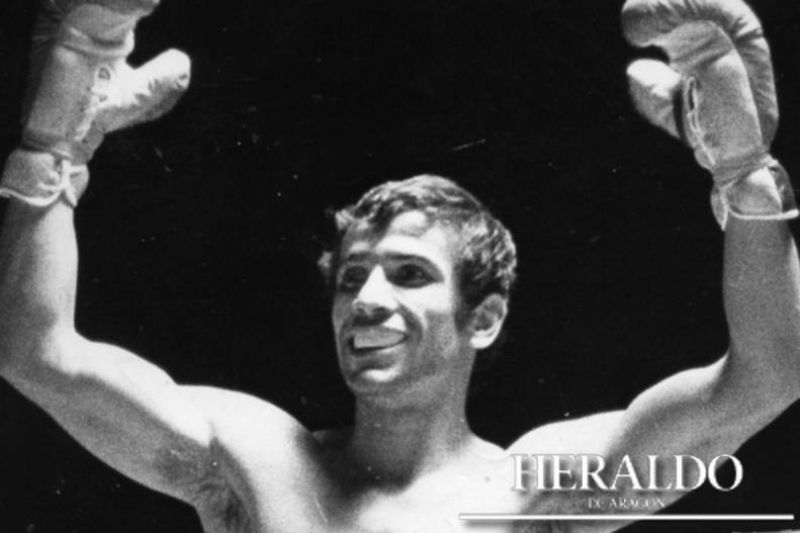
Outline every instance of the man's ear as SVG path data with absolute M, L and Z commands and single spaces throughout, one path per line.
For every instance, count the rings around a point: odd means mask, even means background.
M 489 347 L 495 340 L 500 332 L 508 311 L 507 299 L 498 294 L 494 293 L 487 296 L 471 313 L 471 329 L 470 346 L 476 350 L 481 350 Z

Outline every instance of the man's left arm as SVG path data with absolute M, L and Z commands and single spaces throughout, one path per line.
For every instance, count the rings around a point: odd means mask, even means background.
M 769 49 L 755 14 L 741 0 L 628 0 L 623 10 L 623 25 L 627 39 L 637 46 L 659 46 L 669 55 L 669 65 L 649 59 L 634 62 L 628 70 L 632 97 L 639 111 L 651 122 L 684 141 L 693 149 L 697 160 L 713 176 L 712 208 L 724 234 L 723 291 L 731 345 L 726 355 L 709 366 L 688 370 L 667 378 L 639 395 L 626 410 L 551 425 L 526 435 L 512 449 L 520 452 L 601 454 L 613 474 L 627 455 L 639 471 L 646 471 L 648 456 L 692 455 L 707 463 L 717 455 L 731 454 L 800 397 L 800 267 L 798 253 L 786 220 L 798 215 L 787 173 L 768 153 L 777 125 L 778 113 Z M 661 487 L 674 480 L 674 472 L 663 471 Z M 673 492 L 670 502 L 681 495 Z
M 639 442 L 652 452 L 689 453 L 706 459 L 722 453 L 731 453 L 800 397 L 800 271 L 797 250 L 786 221 L 798 213 L 786 170 L 769 155 L 769 148 L 778 126 L 778 108 L 769 48 L 756 15 L 740 0 L 628 0 L 623 10 L 623 28 L 629 41 L 636 46 L 658 46 L 668 54 L 669 65 L 651 60 L 636 60 L 628 70 L 632 96 L 637 108 L 650 121 L 682 139 L 694 150 L 696 160 L 713 175 L 712 208 L 724 234 L 723 293 L 730 340 L 728 354 L 712 365 L 678 374 L 640 395 L 624 414 L 615 450 Z
M 800 396 L 800 268 L 796 246 L 786 222 L 752 221 L 734 219 L 730 221 L 725 232 L 725 244 L 723 286 L 725 309 L 729 327 L 730 347 L 726 363 L 738 392 L 748 396 L 759 396 L 757 401 L 765 411 L 774 411 L 773 416 L 787 407 Z
M 681 372 L 664 380 L 639 395 L 623 413 L 608 415 L 612 430 L 600 451 L 612 460 L 628 454 L 637 464 L 643 464 L 647 454 L 660 455 L 689 454 L 708 462 L 718 455 L 732 454 L 745 442 L 768 424 L 800 397 L 800 269 L 796 247 L 786 222 L 730 219 L 725 230 L 723 287 L 725 308 L 729 326 L 730 346 L 727 355 L 710 365 Z

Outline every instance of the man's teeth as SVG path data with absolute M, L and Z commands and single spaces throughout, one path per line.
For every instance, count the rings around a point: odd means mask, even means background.
M 394 345 L 403 340 L 404 336 L 402 333 L 393 330 L 381 329 L 372 329 L 358 332 L 353 338 L 353 346 L 357 349 L 369 349 L 382 348 Z

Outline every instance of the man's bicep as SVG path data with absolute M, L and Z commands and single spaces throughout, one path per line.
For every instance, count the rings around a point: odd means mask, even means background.
M 720 395 L 725 390 L 721 385 L 725 368 L 724 360 L 710 366 L 683 371 L 662 380 L 641 393 L 623 410 L 596 414 L 546 425 L 531 432 L 520 440 L 519 444 L 540 446 L 545 442 L 549 453 L 598 454 L 610 459 L 625 456 L 645 458 L 649 454 L 663 455 L 676 453 L 695 454 L 708 446 L 725 427 L 736 427 L 731 422 L 732 409 L 722 408 Z
M 208 472 L 212 461 L 213 430 L 209 414 L 192 397 L 187 388 L 176 385 L 163 370 L 131 353 L 113 345 L 91 342 L 73 333 L 68 333 L 46 342 L 40 354 L 8 376 L 10 382 L 25 395 L 39 405 L 90 452 L 125 475 L 149 487 L 184 500 L 191 499 L 194 488 Z
M 708 461 L 719 455 L 733 453 L 746 441 L 777 416 L 786 406 L 771 400 L 765 389 L 770 387 L 765 377 L 732 362 L 730 356 L 726 356 L 709 365 L 680 372 L 652 386 L 637 397 L 624 412 L 616 426 L 612 426 L 606 442 L 607 454 L 643 457 L 648 454 L 663 455 L 686 454 Z
M 677 470 L 666 467 L 674 455 L 692 455 L 707 465 L 718 455 L 732 454 L 751 436 L 768 422 L 770 412 L 755 395 L 750 395 L 745 387 L 751 378 L 732 369 L 726 357 L 711 365 L 678 373 L 654 385 L 635 398 L 625 410 L 603 413 L 550 424 L 531 431 L 514 444 L 509 451 L 518 454 L 545 454 L 550 465 L 559 460 L 570 473 L 569 483 L 584 483 L 585 478 L 594 480 L 587 486 L 603 491 L 601 483 L 613 488 L 615 497 L 641 497 L 636 485 L 628 481 L 631 467 L 641 487 L 650 487 L 650 456 L 656 456 L 658 487 L 677 486 Z M 562 512 L 585 511 L 585 501 L 579 491 L 556 491 L 548 493 L 550 505 Z M 648 493 L 667 506 L 684 495 L 687 491 L 655 489 Z M 694 462 L 688 461 L 683 473 L 686 486 L 693 486 L 697 478 Z M 597 472 L 600 482 L 591 477 L 590 472 Z
M 626 409 L 583 417 L 550 424 L 531 431 L 513 445 L 511 451 L 520 453 L 579 454 L 600 455 L 615 468 L 626 455 L 635 463 L 647 464 L 647 455 L 666 456 L 680 454 L 693 455 L 707 462 L 718 455 L 733 453 L 747 440 L 779 414 L 785 406 L 769 400 L 769 396 L 760 392 L 762 387 L 767 386 L 761 376 L 731 364 L 727 356 L 710 365 L 679 372 L 655 384 L 636 397 Z

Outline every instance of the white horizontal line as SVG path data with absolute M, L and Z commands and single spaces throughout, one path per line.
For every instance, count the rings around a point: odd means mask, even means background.
M 667 514 L 654 515 L 650 514 L 601 514 L 597 515 L 581 514 L 573 515 L 567 514 L 537 515 L 478 513 L 461 513 L 458 518 L 465 521 L 541 521 L 562 520 L 585 521 L 642 521 L 646 520 L 653 521 L 790 521 L 796 519 L 794 514 L 754 514 L 750 515 L 740 514 Z

